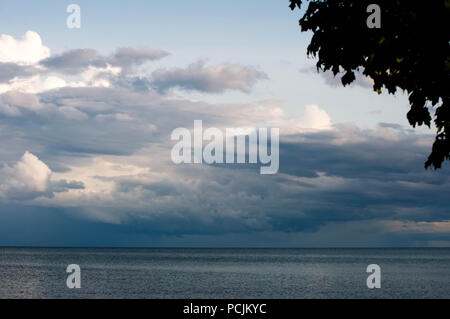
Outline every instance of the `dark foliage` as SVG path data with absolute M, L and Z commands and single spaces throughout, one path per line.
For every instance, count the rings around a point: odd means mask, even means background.
M 318 58 L 317 70 L 331 70 L 335 75 L 339 72 L 345 72 L 342 78 L 342 85 L 347 85 L 355 80 L 354 71 L 360 71 L 374 80 L 374 90 L 380 93 L 384 89 L 393 94 L 398 89 L 405 90 L 408 94 L 411 108 L 407 115 L 409 122 L 412 126 L 423 125 L 431 126 L 432 117 L 438 130 L 431 152 L 425 164 L 426 169 L 432 165 L 435 169 L 440 168 L 445 159 L 450 160 L 450 55 L 449 33 L 450 27 L 450 0 L 433 0 L 427 1 L 396 0 L 290 0 L 290 9 L 300 8 L 303 1 L 309 4 L 305 14 L 300 20 L 301 31 L 313 31 L 313 36 L 308 48 L 308 54 Z M 368 29 L 366 21 L 370 14 L 367 10 L 368 4 L 377 3 L 381 9 L 381 28 Z

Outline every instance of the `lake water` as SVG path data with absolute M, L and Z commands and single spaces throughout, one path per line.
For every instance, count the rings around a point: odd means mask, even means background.
M 75 248 L 0 248 L 0 298 L 450 298 L 450 249 L 443 248 L 405 249 L 171 249 Z M 70 264 L 78 264 L 81 268 L 81 289 L 68 289 L 66 285 L 66 267 Z M 378 264 L 381 268 L 381 289 L 368 289 L 366 285 L 366 267 L 370 264 Z

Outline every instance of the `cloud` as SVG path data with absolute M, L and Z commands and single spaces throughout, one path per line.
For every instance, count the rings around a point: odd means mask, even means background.
M 35 110 L 33 111 L 39 110 L 42 106 L 37 96 L 33 94 L 29 94 L 15 91 L 11 91 L 1 95 L 2 100 L 6 103 L 10 104 L 11 105 L 22 107 L 31 110 Z
M 215 66 L 207 67 L 200 61 L 189 66 L 185 69 L 180 68 L 168 69 L 158 69 L 152 73 L 152 85 L 158 90 L 163 92 L 176 87 L 186 90 L 193 90 L 210 93 L 220 93 L 226 90 L 238 90 L 243 92 L 247 92 L 255 85 L 258 80 L 269 79 L 266 74 L 254 68 L 230 64 L 223 64 Z
M 97 51 L 92 49 L 74 49 L 62 53 L 58 55 L 52 56 L 40 62 L 41 65 L 49 69 L 53 70 L 69 72 L 73 71 L 77 72 L 81 72 L 85 68 L 89 66 L 106 67 L 106 64 L 101 58 Z
M 398 140 L 384 140 L 378 131 L 356 129 L 355 133 L 339 127 L 329 132 L 298 134 L 296 142 L 282 142 L 280 146 L 280 174 L 269 180 L 262 178 L 249 167 L 181 167 L 172 172 L 170 166 L 163 166 L 164 176 L 147 175 L 115 177 L 110 180 L 116 184 L 115 189 L 123 195 L 129 193 L 136 202 L 146 199 L 153 205 L 145 210 L 154 227 L 162 232 L 169 231 L 164 225 L 169 222 L 171 230 L 181 233 L 214 233 L 272 231 L 291 232 L 314 231 L 331 222 L 361 221 L 387 219 L 424 221 L 445 219 L 448 202 L 440 195 L 450 189 L 447 170 L 443 176 L 422 170 L 423 156 L 411 156 L 410 152 L 426 155 L 426 149 L 419 144 L 419 137 L 398 131 Z M 134 205 L 131 216 L 141 216 L 144 212 Z M 341 139 L 341 135 L 350 135 L 343 144 L 335 145 L 335 140 Z M 364 141 L 352 138 L 353 134 L 362 136 Z M 186 224 L 185 219 L 195 221 L 195 225 Z M 428 215 L 428 211 L 434 211 L 433 216 Z M 164 192 L 160 189 L 164 181 Z M 131 217 L 121 215 L 126 219 Z
M 63 192 L 70 188 L 83 188 L 82 183 L 76 182 L 68 182 L 61 180 L 54 182 L 51 179 L 52 172 L 47 165 L 34 155 L 28 151 L 25 152 L 20 161 L 11 167 L 6 165 L 0 170 L 0 198 L 18 200 L 26 200 L 33 199 L 40 196 L 45 196 L 49 197 L 53 196 L 53 192 Z
M 6 83 L 13 79 L 17 77 L 27 77 L 32 75 L 38 71 L 32 67 L 20 65 L 13 63 L 4 63 L 0 62 L 0 83 Z
M 0 84 L 0 93 L 3 93 L 11 91 L 17 91 L 25 93 L 38 93 L 47 91 L 67 86 L 67 82 L 63 79 L 59 77 L 53 76 L 42 76 L 39 74 L 29 77 L 19 78 L 15 78 L 6 84 Z
M 331 129 L 331 118 L 324 109 L 320 109 L 318 105 L 313 104 L 305 106 L 305 110 L 304 114 L 301 118 L 299 125 L 304 128 L 309 129 L 318 130 Z
M 0 77 L 0 93 L 16 90 L 28 93 L 38 93 L 63 87 L 120 87 L 141 92 L 147 92 L 153 88 L 163 93 L 172 88 L 178 88 L 186 90 L 195 90 L 210 93 L 221 93 L 227 90 L 237 90 L 243 92 L 248 92 L 260 80 L 269 78 L 265 73 L 252 67 L 229 64 L 220 64 L 216 66 L 206 66 L 201 62 L 194 63 L 185 69 L 178 68 L 170 69 L 158 69 L 152 73 L 150 78 L 140 71 L 139 67 L 150 61 L 155 61 L 170 55 L 165 51 L 156 49 L 124 47 L 119 48 L 109 55 L 101 54 L 94 49 L 89 48 L 68 50 L 59 54 L 50 56 L 50 51 L 34 49 L 34 51 L 42 51 L 39 57 L 24 59 L 12 59 L 6 57 L 6 53 L 13 52 L 15 48 L 30 50 L 27 46 L 29 41 L 35 46 L 42 43 L 38 34 L 30 31 L 20 43 L 12 47 L 8 43 L 15 40 L 8 35 L 4 35 L 4 44 L 0 43 L 0 51 L 5 52 L 5 61 L 0 61 L 0 70 L 3 71 Z M 34 66 L 26 68 L 25 62 Z
M 317 231 L 330 223 L 360 222 L 382 220 L 402 220 L 436 222 L 447 219 L 446 208 L 450 203 L 441 195 L 450 190 L 448 170 L 438 175 L 430 171 L 423 171 L 423 159 L 428 151 L 421 141 L 423 137 L 401 129 L 382 126 L 376 129 L 363 130 L 354 126 L 338 125 L 327 130 L 307 131 L 282 136 L 280 143 L 280 173 L 269 178 L 262 177 L 255 167 L 228 165 L 217 166 L 197 165 L 174 165 L 169 159 L 170 143 L 148 134 L 147 145 L 143 139 L 140 149 L 128 154 L 91 153 L 92 161 L 72 162 L 70 171 L 59 173 L 58 178 L 71 180 L 78 177 L 87 187 L 78 194 L 68 193 L 59 195 L 53 205 L 74 205 L 83 199 L 80 213 L 85 217 L 109 223 L 140 224 L 144 232 L 164 234 L 220 234 L 258 232 L 275 232 L 288 233 Z M 179 110 L 173 108 L 166 114 L 176 123 L 174 116 Z M 133 127 L 139 120 L 133 117 L 127 127 Z M 391 130 L 396 139 L 386 135 L 383 130 Z M 115 144 L 122 145 L 120 140 L 114 136 Z M 145 134 L 134 131 L 132 135 Z
M 24 93 L 16 91 L 11 91 L 0 95 L 0 112 L 7 115 L 16 116 L 21 114 L 21 109 L 23 110 L 36 111 L 41 110 L 42 106 L 37 96 L 33 94 Z
M 107 63 L 106 67 L 98 67 L 90 66 L 81 73 L 82 81 L 78 83 L 70 83 L 70 86 L 76 87 L 77 86 L 100 87 L 110 87 L 116 79 L 115 79 L 123 70 L 119 67 L 114 67 Z
M 0 71 L 4 71 L 0 74 L 0 93 L 16 90 L 29 93 L 38 93 L 62 87 L 108 87 L 113 86 L 124 87 L 138 91 L 148 91 L 151 83 L 146 78 L 132 75 L 135 69 L 147 62 L 160 59 L 168 55 L 167 51 L 147 48 L 131 48 L 125 47 L 118 49 L 110 55 L 103 55 L 92 49 L 76 49 L 63 52 L 57 55 L 49 56 L 42 60 L 34 68 L 13 63 L 0 63 Z
M 123 48 L 118 48 L 108 60 L 110 64 L 119 66 L 123 68 L 127 68 L 131 66 L 138 66 L 143 64 L 149 61 L 153 61 L 158 60 L 165 57 L 169 55 L 169 53 L 165 51 L 161 50 L 146 48 L 141 48 L 121 47 Z
M 74 107 L 70 106 L 62 106 L 57 109 L 60 114 L 66 119 L 71 120 L 76 120 L 74 121 L 81 120 L 86 120 L 88 117 L 88 115 Z
M 41 65 L 52 71 L 67 72 L 74 72 L 78 73 L 83 72 L 87 67 L 103 68 L 107 68 L 108 66 L 119 67 L 122 69 L 128 69 L 134 66 L 139 66 L 147 62 L 160 59 L 168 55 L 166 51 L 147 48 L 136 48 L 124 47 L 122 48 L 118 48 L 112 55 L 108 56 L 101 55 L 95 49 L 78 49 L 70 50 L 48 58 L 40 62 Z
M 27 31 L 23 37 L 19 40 L 14 39 L 12 36 L 4 34 L 0 35 L 0 62 L 22 64 L 28 65 L 35 64 L 41 60 L 50 56 L 50 49 L 42 44 L 41 36 L 35 32 L 31 31 Z

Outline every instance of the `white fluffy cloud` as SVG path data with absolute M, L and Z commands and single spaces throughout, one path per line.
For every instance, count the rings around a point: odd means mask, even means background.
M 31 199 L 41 196 L 45 196 L 49 197 L 53 196 L 53 192 L 64 191 L 68 188 L 82 188 L 82 184 L 78 183 L 68 183 L 64 180 L 54 182 L 51 180 L 52 172 L 48 166 L 37 157 L 30 152 L 26 151 L 20 160 L 14 165 L 12 167 L 7 165 L 0 169 L 0 198 L 14 199 L 18 199 L 22 200 Z
M 47 76 L 45 77 L 38 74 L 31 77 L 20 78 L 16 78 L 5 84 L 0 84 L 0 94 L 10 91 L 18 91 L 26 93 L 39 93 L 67 86 L 67 82 L 61 78 L 54 76 Z
M 45 192 L 47 189 L 50 181 L 51 171 L 46 164 L 41 161 L 34 155 L 27 151 L 22 157 L 20 161 L 13 166 L 4 166 L 1 171 L 2 179 L 0 186 L 0 193 L 4 194 L 12 191 L 23 192 Z
M 312 104 L 307 106 L 306 104 L 304 114 L 300 121 L 299 126 L 307 129 L 322 130 L 327 129 L 331 129 L 331 119 L 325 110 L 321 109 L 318 105 Z
M 254 127 L 264 123 L 270 127 L 279 127 L 281 135 L 309 132 L 315 132 L 325 130 L 330 130 L 332 126 L 331 118 L 325 110 L 314 104 L 304 106 L 303 111 L 298 117 L 291 116 L 285 113 L 282 103 L 278 101 L 272 101 L 261 101 L 256 105 L 251 105 L 241 106 L 237 108 L 228 108 L 233 112 L 227 116 L 235 116 L 240 117 L 240 125 L 244 125 Z
M 19 162 L 12 168 L 14 174 L 17 182 L 24 185 L 31 190 L 40 191 L 45 191 L 48 187 L 51 171 L 45 163 L 39 160 L 39 158 L 32 154 L 27 151 L 23 156 Z
M 2 34 L 0 37 L 0 62 L 10 62 L 20 64 L 34 64 L 50 56 L 50 49 L 43 45 L 41 38 L 38 33 L 31 31 L 27 31 L 21 39 L 17 40 L 10 35 Z

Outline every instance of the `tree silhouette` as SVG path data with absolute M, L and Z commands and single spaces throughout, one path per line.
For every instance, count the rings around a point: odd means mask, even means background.
M 373 89 L 380 94 L 383 89 L 393 94 L 399 89 L 407 91 L 411 108 L 407 114 L 408 121 L 413 127 L 424 124 L 430 127 L 433 115 L 437 131 L 431 154 L 425 164 L 425 168 L 432 166 L 436 169 L 440 168 L 445 159 L 450 160 L 450 55 L 449 33 L 450 27 L 450 0 L 435 0 L 427 1 L 400 0 L 290 0 L 290 9 L 301 8 L 302 1 L 309 3 L 304 15 L 299 22 L 302 31 L 312 31 L 313 35 L 307 50 L 308 55 L 318 58 L 317 69 L 322 71 L 331 70 L 335 76 L 339 72 L 345 72 L 341 79 L 344 86 L 355 80 L 354 71 L 360 71 L 374 80 Z M 381 28 L 369 28 L 366 22 L 371 13 L 366 11 L 369 4 L 378 4 L 381 9 Z

